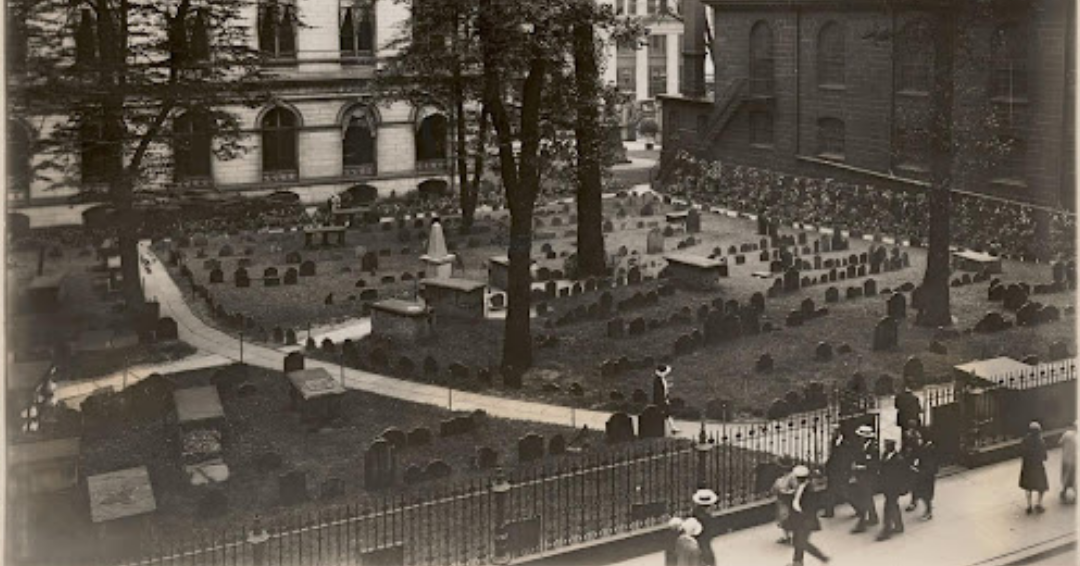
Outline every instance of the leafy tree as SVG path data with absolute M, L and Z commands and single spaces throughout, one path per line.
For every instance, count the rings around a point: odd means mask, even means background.
M 171 167 L 168 148 L 174 136 L 169 124 L 182 113 L 188 113 L 204 124 L 213 141 L 212 152 L 220 159 L 230 159 L 245 150 L 238 117 L 230 108 L 261 103 L 268 77 L 261 70 L 259 53 L 251 45 L 245 10 L 255 4 L 244 0 L 13 0 L 12 13 L 20 18 L 14 27 L 25 33 L 25 72 L 13 79 L 14 112 L 39 120 L 44 125 L 37 150 L 42 157 L 33 167 L 36 179 L 53 187 L 68 187 L 89 167 L 95 168 L 96 178 L 82 178 L 77 187 L 84 202 L 103 202 L 113 210 L 113 224 L 120 248 L 125 298 L 131 308 L 142 304 L 137 245 L 149 211 L 159 208 L 170 196 L 160 190 Z

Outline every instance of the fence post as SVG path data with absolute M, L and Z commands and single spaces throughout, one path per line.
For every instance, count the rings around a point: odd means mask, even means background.
M 707 477 L 707 456 L 713 447 L 708 441 L 705 428 L 705 422 L 703 418 L 701 425 L 697 443 L 695 447 L 697 456 L 697 485 L 698 489 L 709 489 Z
M 509 534 L 506 527 L 506 501 L 511 487 L 501 467 L 496 469 L 495 477 L 491 487 L 491 492 L 494 499 L 494 512 L 493 525 L 495 530 L 494 537 L 494 550 L 492 562 L 497 565 L 509 564 L 510 558 L 508 545 Z
M 262 527 L 260 517 L 256 516 L 246 541 L 251 547 L 251 551 L 253 562 L 253 566 L 264 566 L 266 562 L 266 544 L 270 537 L 268 531 Z

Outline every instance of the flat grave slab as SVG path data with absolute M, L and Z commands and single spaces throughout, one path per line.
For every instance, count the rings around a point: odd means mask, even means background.
M 176 390 L 173 395 L 176 408 L 178 422 L 182 425 L 189 425 L 203 421 L 210 421 L 225 418 L 225 413 L 216 387 L 209 386 Z
M 297 394 L 306 401 L 322 397 L 344 394 L 346 390 L 323 368 L 314 368 L 289 372 L 287 376 Z
M 994 380 L 1003 377 L 1031 371 L 1031 366 L 1009 357 L 1002 356 L 988 359 L 971 362 L 954 366 L 954 371 L 988 380 Z
M 156 502 L 146 465 L 132 468 L 90 476 L 87 480 L 91 519 L 92 523 L 101 523 L 149 513 L 156 511 Z
M 990 273 L 1002 273 L 1002 267 L 1001 258 L 987 253 L 973 251 L 971 250 L 956 251 L 952 254 L 954 265 L 957 269 L 964 271 L 973 271 L 977 272 L 985 269 Z

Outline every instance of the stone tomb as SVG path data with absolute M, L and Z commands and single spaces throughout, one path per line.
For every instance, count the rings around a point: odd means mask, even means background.
M 47 440 L 38 442 L 18 443 L 10 445 L 7 450 L 7 462 L 11 487 L 21 493 L 39 494 L 60 492 L 75 487 L 78 483 L 79 475 L 80 439 L 76 437 Z
M 458 278 L 445 278 L 443 279 L 426 279 L 422 284 L 424 298 L 427 305 L 431 308 L 440 316 L 473 320 L 482 320 L 485 315 L 485 295 L 486 283 Z
M 689 254 L 669 254 L 664 256 L 668 263 L 667 268 L 670 278 L 675 282 L 686 287 L 703 290 L 715 289 L 718 285 L 720 277 L 728 277 L 728 267 L 725 261 L 710 259 L 706 257 Z
M 504 290 L 508 289 L 509 275 L 509 258 L 505 255 L 488 258 L 488 286 L 494 289 Z M 536 265 L 534 261 L 530 267 L 530 271 L 534 281 L 536 278 Z
M 371 304 L 372 320 L 372 335 L 399 339 L 409 342 L 425 339 L 434 333 L 434 316 L 432 310 L 422 303 L 407 301 L 399 299 L 388 299 Z
M 341 398 L 345 391 L 344 387 L 323 368 L 315 368 L 289 372 L 287 377 L 292 386 L 290 393 L 293 409 L 300 411 L 302 422 L 317 423 L 323 423 L 339 416 Z
M 961 271 L 981 272 L 985 271 L 989 273 L 1002 273 L 1002 266 L 1000 257 L 985 253 L 966 250 L 964 251 L 953 252 L 952 257 L 954 268 Z
M 178 390 L 173 393 L 181 450 L 181 461 L 185 472 L 192 485 L 223 482 L 229 478 L 229 471 L 223 459 L 224 437 L 227 424 L 222 404 L 216 386 L 205 386 Z

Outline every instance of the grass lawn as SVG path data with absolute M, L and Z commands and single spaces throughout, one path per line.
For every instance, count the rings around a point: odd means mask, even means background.
M 143 465 L 148 467 L 158 508 L 141 527 L 149 530 L 145 540 L 170 540 L 193 531 L 219 535 L 231 527 L 249 523 L 257 513 L 271 521 L 284 514 L 293 519 L 335 505 L 376 506 L 389 495 L 396 500 L 424 497 L 448 484 L 484 488 L 492 472 L 475 467 L 474 457 L 478 448 L 488 447 L 498 451 L 500 465 L 512 472 L 537 465 L 518 462 L 516 440 L 529 433 L 540 434 L 546 441 L 560 433 L 569 441 L 579 432 L 567 427 L 484 418 L 475 431 L 441 439 L 439 423 L 455 415 L 448 410 L 395 400 L 357 391 L 346 392 L 341 405 L 342 420 L 333 429 L 313 432 L 300 423 L 299 414 L 290 407 L 289 385 L 279 372 L 247 367 L 248 380 L 256 389 L 254 394 L 239 396 L 234 390 L 221 397 L 228 425 L 223 457 L 232 475 L 221 487 L 191 486 L 181 468 L 175 425 L 153 416 L 133 417 L 127 422 L 90 422 L 82 427 L 82 477 Z M 374 439 L 391 426 L 406 432 L 422 427 L 431 430 L 434 442 L 425 446 L 409 446 L 396 453 L 397 484 L 389 492 L 364 489 L 364 452 Z M 73 539 L 96 547 L 83 484 L 72 493 L 34 501 L 40 520 L 71 530 Z M 303 471 L 312 501 L 284 508 L 279 501 L 278 476 L 291 471 Z M 546 457 L 544 466 L 569 465 L 608 452 L 600 431 L 588 431 L 579 438 L 583 453 Z M 424 466 L 435 460 L 445 461 L 453 470 L 450 478 L 405 486 L 401 475 L 413 464 Z M 200 515 L 200 503 L 211 490 L 225 493 L 229 505 L 224 514 L 209 517 Z M 200 370 L 167 376 L 179 388 L 208 385 L 215 370 Z M 78 415 L 65 410 L 51 429 L 56 436 L 78 434 Z M 319 499 L 324 483 L 331 478 L 342 480 L 343 495 Z M 268 452 L 280 456 L 280 468 L 263 465 Z M 657 445 L 641 445 L 633 450 L 657 449 Z M 67 551 L 79 551 L 78 543 Z M 38 542 L 47 544 L 48 536 Z
M 583 407 L 628 408 L 612 396 L 630 400 L 635 389 L 651 392 L 651 362 L 668 361 L 675 364 L 674 395 L 698 410 L 713 398 L 730 399 L 744 416 L 760 415 L 772 400 L 811 381 L 833 382 L 845 380 L 858 370 L 872 382 L 883 374 L 897 376 L 908 356 L 919 356 L 931 377 L 946 376 L 951 365 L 1002 354 L 1021 359 L 1029 355 L 1045 356 L 1054 340 L 1075 341 L 1072 316 L 1034 328 L 1016 328 L 992 335 L 968 334 L 946 342 L 947 355 L 928 352 L 936 331 L 913 326 L 913 308 L 900 328 L 899 349 L 887 352 L 871 352 L 872 328 L 885 313 L 885 296 L 853 299 L 825 305 L 825 288 L 835 285 L 843 298 L 847 287 L 862 284 L 866 277 L 815 286 L 767 300 L 763 318 L 778 330 L 699 349 L 676 358 L 673 345 L 678 337 L 703 328 L 693 315 L 699 306 L 720 298 L 746 303 L 752 294 L 766 291 L 775 277 L 757 278 L 752 274 L 769 268 L 751 251 L 744 265 L 730 265 L 731 273 L 716 292 L 681 291 L 654 304 L 620 314 L 628 322 L 638 316 L 655 328 L 636 336 L 619 339 L 606 338 L 606 319 L 555 324 L 568 310 L 598 302 L 599 292 L 550 300 L 551 313 L 534 319 L 534 335 L 556 336 L 558 342 L 536 347 L 537 363 L 521 390 L 506 390 L 471 378 L 449 379 L 447 366 L 458 361 L 473 368 L 497 366 L 501 355 L 502 320 L 493 319 L 471 325 L 440 318 L 437 338 L 428 343 L 383 347 L 389 355 L 389 368 L 370 365 L 371 339 L 362 340 L 357 365 L 405 378 L 445 383 L 462 390 L 489 389 L 499 394 Z M 229 282 L 210 288 L 228 309 L 252 315 L 263 325 L 290 324 L 296 329 L 358 316 L 360 308 L 356 301 L 340 302 L 341 295 L 359 292 L 352 285 L 362 276 L 369 283 L 385 274 L 417 268 L 418 230 L 409 230 L 412 254 L 401 254 L 398 232 L 349 231 L 349 245 L 375 249 L 394 248 L 395 253 L 381 259 L 378 277 L 357 273 L 359 260 L 345 251 L 301 251 L 307 257 L 319 256 L 319 274 L 294 287 L 236 289 Z M 672 207 L 656 204 L 653 217 L 638 216 L 643 200 L 606 199 L 605 216 L 613 223 L 605 244 L 617 268 L 639 265 L 648 280 L 665 266 L 661 255 L 645 255 L 646 234 L 654 226 L 665 226 L 663 215 Z M 574 250 L 570 206 L 552 204 L 538 210 L 534 254 L 540 267 L 563 269 L 563 255 Z M 701 233 L 682 251 L 702 255 L 760 241 L 752 221 L 704 213 Z M 466 268 L 461 277 L 484 281 L 486 258 L 506 253 L 499 239 L 506 213 L 494 213 L 491 232 L 472 237 L 483 245 L 457 248 Z M 1002 308 L 986 299 L 987 283 L 952 288 L 953 313 L 959 330 L 970 329 L 984 313 Z M 255 273 L 271 263 L 283 270 L 284 253 L 302 248 L 302 236 L 297 234 L 253 235 Z M 905 248 L 912 264 L 908 268 L 873 276 L 880 291 L 920 282 L 925 265 L 925 249 Z M 1001 281 L 1049 282 L 1051 275 L 1049 266 L 1006 261 Z M 798 327 L 784 327 L 784 318 L 808 296 L 830 313 Z M 821 342 L 850 345 L 852 351 L 825 362 L 814 361 L 814 348 Z M 600 377 L 599 363 L 624 357 L 637 368 L 614 377 Z M 646 281 L 639 285 L 613 289 L 614 302 L 654 289 L 658 283 Z M 852 239 L 850 251 L 822 254 L 823 259 L 838 259 L 868 251 L 871 243 Z M 1033 299 L 1062 307 L 1074 305 L 1072 294 L 1040 295 Z M 775 359 L 775 369 L 766 375 L 754 372 L 754 362 L 765 352 Z M 411 296 L 412 284 L 380 287 L 380 296 Z M 428 355 L 438 361 L 439 375 L 425 375 L 419 369 Z M 665 250 L 676 250 L 688 235 L 679 231 L 665 239 Z M 397 361 L 406 354 L 418 371 L 398 372 Z M 208 272 L 194 264 L 195 279 L 205 282 Z M 207 251 L 219 249 L 224 238 L 211 238 Z M 338 303 L 326 307 L 322 298 L 333 291 Z M 689 320 L 671 317 L 686 307 L 692 312 Z M 819 278 L 826 270 L 814 270 L 801 275 Z M 551 246 L 556 258 L 548 260 L 543 248 Z M 574 383 L 581 385 L 584 394 L 571 394 Z M 283 251 L 268 253 L 271 240 Z M 226 259 L 224 270 L 228 274 L 235 259 Z
M 128 366 L 169 361 L 189 355 L 195 350 L 183 343 L 139 344 L 136 335 L 129 325 L 119 293 L 110 293 L 107 288 L 108 277 L 92 248 L 58 244 L 49 246 L 44 266 L 44 275 L 66 274 L 60 285 L 60 301 L 58 309 L 51 313 L 35 313 L 30 310 L 25 290 L 37 274 L 38 250 L 33 244 L 8 246 L 7 301 L 9 316 L 6 323 L 8 349 L 21 359 L 50 359 L 56 341 L 76 342 L 85 332 L 99 334 L 104 340 L 99 346 L 83 350 L 76 346 L 72 348 L 72 359 L 60 366 L 57 378 L 75 380 L 104 375 Z

